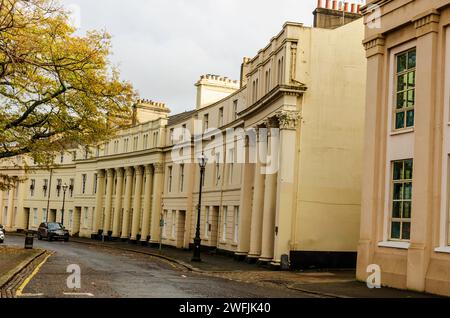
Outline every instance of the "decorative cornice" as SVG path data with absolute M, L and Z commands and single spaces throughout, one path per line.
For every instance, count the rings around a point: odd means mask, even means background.
M 385 52 L 385 38 L 382 34 L 378 34 L 376 35 L 371 37 L 364 40 L 363 43 L 364 47 L 366 51 L 366 57 L 369 58 L 373 56 L 378 54 L 383 55 Z
M 413 22 L 416 29 L 416 37 L 420 37 L 432 32 L 438 33 L 439 29 L 440 13 L 435 9 L 431 9 L 413 18 L 412 22 Z
M 263 97 L 256 102 L 237 114 L 243 120 L 257 113 L 267 105 L 274 101 L 282 96 L 300 96 L 307 91 L 307 87 L 305 86 L 278 85 Z
M 279 112 L 276 114 L 277 120 L 278 118 L 279 128 L 282 130 L 294 130 L 297 128 L 300 118 L 301 120 L 301 116 L 300 112 L 296 111 L 288 111 L 284 110 Z
M 364 15 L 370 13 L 374 6 L 379 7 L 379 8 L 393 1 L 394 0 L 371 0 L 373 1 L 368 1 L 368 3 L 362 7 L 361 8 L 361 13 Z

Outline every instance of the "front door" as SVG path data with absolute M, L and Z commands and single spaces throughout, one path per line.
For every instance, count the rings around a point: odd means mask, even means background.
M 56 222 L 57 210 L 55 209 L 51 209 L 49 215 L 48 223 L 49 222 Z

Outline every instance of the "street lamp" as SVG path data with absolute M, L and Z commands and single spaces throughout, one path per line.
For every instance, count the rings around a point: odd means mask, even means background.
M 201 202 L 203 182 L 206 164 L 207 164 L 207 159 L 204 155 L 203 152 L 199 157 L 200 174 L 199 197 L 198 203 L 197 210 L 198 208 L 197 215 L 197 219 L 196 234 L 194 240 L 194 252 L 192 260 L 194 262 L 201 262 L 200 251 L 201 245 L 200 230 L 201 208 Z
M 68 188 L 68 186 L 69 185 L 65 184 L 62 186 L 63 192 L 63 200 L 61 214 L 61 222 L 64 227 L 64 214 L 65 202 L 65 198 L 66 192 Z

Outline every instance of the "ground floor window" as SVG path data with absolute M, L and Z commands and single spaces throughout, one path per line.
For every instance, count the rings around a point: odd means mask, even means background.
M 84 207 L 84 216 L 83 223 L 85 228 L 87 228 L 88 224 L 88 207 Z
M 227 224 L 228 212 L 228 208 L 227 206 L 223 206 L 223 210 L 222 221 L 223 222 L 222 229 L 222 240 L 225 241 L 226 241 L 227 237 Z
M 411 223 L 412 201 L 413 159 L 409 159 L 407 160 L 402 160 L 393 162 L 392 175 L 392 203 L 391 207 L 390 238 L 391 240 L 404 241 L 410 241 Z
M 171 235 L 174 240 L 176 233 L 176 212 L 174 209 L 172 212 L 172 225 L 171 229 L 172 231 Z
M 164 238 L 166 237 L 167 233 L 167 222 L 166 222 L 168 215 L 168 211 L 166 210 L 164 210 L 163 218 L 162 222 L 163 226 L 162 233 Z
M 33 208 L 33 226 L 37 226 L 38 222 L 38 210 L 37 208 Z
M 210 226 L 210 208 L 208 205 L 205 209 L 205 219 L 206 217 L 205 224 L 205 238 L 209 238 Z
M 73 223 L 73 210 L 70 209 L 69 212 L 69 228 L 72 229 Z
M 239 235 L 239 206 L 235 206 L 234 209 L 234 242 L 237 243 L 238 243 Z

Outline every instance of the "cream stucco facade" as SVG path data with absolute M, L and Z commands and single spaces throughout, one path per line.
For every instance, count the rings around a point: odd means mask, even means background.
M 368 60 L 366 111 L 366 128 L 362 201 L 361 237 L 359 242 L 357 276 L 364 281 L 368 275 L 366 267 L 372 264 L 380 265 L 382 284 L 398 288 L 450 295 L 450 278 L 449 273 L 450 259 L 448 190 L 449 186 L 449 148 L 450 28 L 450 2 L 446 0 L 395 0 L 391 1 L 372 1 L 364 8 L 366 31 L 364 43 Z
M 115 139 L 88 152 L 78 150 L 76 156 L 70 152 L 55 160 L 55 165 L 51 172 L 32 165 L 26 176 L 27 180 L 16 188 L 0 194 L 0 221 L 9 230 L 35 229 L 44 219 L 61 220 L 62 192 L 57 184 L 73 185 L 66 194 L 65 223 L 73 235 L 95 238 L 100 232 L 112 238 L 152 244 L 161 243 L 181 248 L 190 248 L 195 234 L 200 170 L 195 160 L 202 151 L 211 155 L 206 169 L 200 222 L 202 246 L 230 253 L 241 259 L 279 266 L 283 255 L 289 256 L 291 268 L 332 267 L 350 267 L 355 265 L 360 223 L 360 195 L 362 164 L 366 63 L 362 42 L 364 29 L 362 18 L 332 30 L 288 22 L 255 57 L 243 59 L 241 83 L 214 75 L 204 75 L 197 83 L 197 106 L 195 110 L 170 117 L 164 104 L 144 101 L 137 104 L 135 126 L 120 132 Z M 1 172 L 24 177 L 20 164 L 16 167 L 5 164 Z M 249 137 L 252 131 L 258 132 L 268 128 L 271 134 Z M 251 132 L 227 137 L 230 130 Z M 273 140 L 266 152 L 263 144 Z

